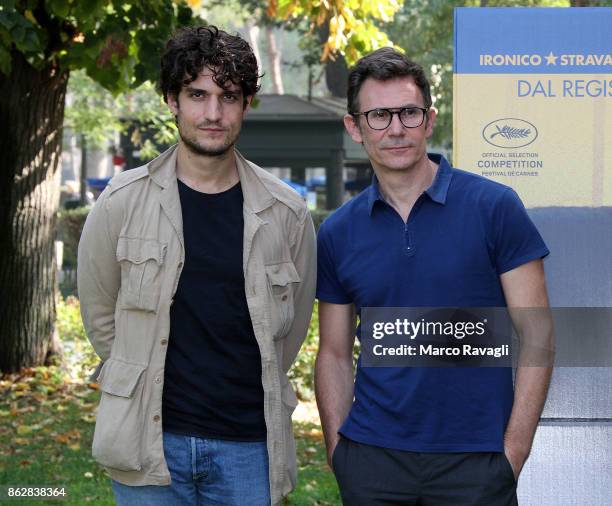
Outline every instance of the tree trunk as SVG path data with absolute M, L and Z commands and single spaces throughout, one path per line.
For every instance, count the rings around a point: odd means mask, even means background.
M 22 367 L 43 364 L 51 349 L 55 323 L 56 270 L 54 245 L 56 218 L 59 201 L 59 164 L 61 156 L 62 128 L 68 72 L 61 72 L 49 67 L 37 70 L 30 66 L 20 53 L 12 52 L 12 75 L 0 74 L 0 122 L 3 126 L 3 133 L 0 139 L 0 151 L 3 157 L 3 165 L 0 176 L 0 285 L 2 292 L 0 307 L 0 371 L 13 372 Z
M 337 55 L 335 61 L 330 60 L 326 62 L 325 69 L 326 85 L 332 96 L 336 97 L 345 98 L 347 97 L 348 74 L 348 68 L 345 60 L 342 55 Z
M 248 34 L 249 42 L 252 48 L 258 63 L 260 71 L 261 72 L 262 61 L 259 49 L 259 27 L 255 24 L 253 20 L 248 20 L 246 23 L 247 32 Z
M 266 34 L 268 50 L 268 54 L 274 93 L 282 95 L 284 91 L 281 72 L 281 64 L 280 53 L 277 47 L 275 35 L 272 26 L 266 26 Z
M 328 59 L 325 63 L 325 77 L 327 88 L 333 97 L 346 98 L 347 96 L 348 72 L 348 67 L 345 59 L 341 54 L 335 55 L 335 60 Z M 325 21 L 318 29 L 319 43 L 324 44 L 327 40 L 329 36 L 329 23 Z

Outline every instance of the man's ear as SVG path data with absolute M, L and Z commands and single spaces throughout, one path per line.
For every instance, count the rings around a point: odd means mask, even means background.
M 430 107 L 430 108 L 427 112 L 426 121 L 427 119 L 426 126 L 426 138 L 428 138 L 432 136 L 434 125 L 435 127 L 435 122 L 437 115 L 437 111 L 434 107 Z
M 252 103 L 254 96 L 255 95 L 252 95 L 245 97 L 243 104 L 243 118 L 245 117 Z
M 178 116 L 179 107 L 178 96 L 173 93 L 168 93 L 167 96 L 167 103 L 170 110 L 174 116 Z
M 359 116 L 356 117 L 350 114 L 345 114 L 343 118 L 345 128 L 353 140 L 357 143 L 361 144 L 363 141 L 359 124 Z

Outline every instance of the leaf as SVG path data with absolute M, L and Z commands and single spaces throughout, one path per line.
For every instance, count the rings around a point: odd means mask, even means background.
M 35 29 L 28 23 L 29 26 L 24 27 L 25 32 L 23 36 L 19 41 L 15 40 L 15 44 L 20 51 L 25 52 L 33 52 L 38 51 L 43 49 L 40 39 Z
M 81 446 L 79 442 L 75 442 L 77 443 L 69 444 L 67 446 L 68 448 L 73 451 L 77 451 L 80 450 Z
M 18 435 L 25 435 L 30 434 L 33 430 L 34 429 L 30 426 L 24 425 L 19 425 L 16 431 Z
M 46 0 L 46 5 L 51 13 L 58 18 L 64 19 L 67 17 L 70 10 L 70 4 L 65 0 Z
M 61 434 L 56 436 L 55 435 L 54 439 L 56 442 L 64 444 L 67 444 L 69 440 L 69 437 L 64 434 Z
M 19 24 L 12 27 L 10 31 L 11 36 L 15 44 L 20 44 L 24 39 L 26 33 L 26 29 L 23 25 Z

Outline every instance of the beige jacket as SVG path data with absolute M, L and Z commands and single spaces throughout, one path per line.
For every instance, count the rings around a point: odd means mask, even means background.
M 185 258 L 180 204 L 176 175 L 176 145 L 145 166 L 116 175 L 100 196 L 86 220 L 78 251 L 78 286 L 82 315 L 88 337 L 104 364 L 98 377 L 101 398 L 93 442 L 93 457 L 108 469 L 113 479 L 128 485 L 165 485 L 170 483 L 170 475 L 164 458 L 161 421 L 165 357 L 169 338 L 170 309 Z M 316 281 L 316 247 L 312 220 L 303 200 L 285 184 L 237 154 L 237 165 L 244 196 L 243 264 L 246 296 L 255 336 L 261 353 L 270 484 L 272 503 L 276 504 L 296 486 L 296 459 L 291 417 L 298 401 L 286 374 L 303 343 L 311 317 Z

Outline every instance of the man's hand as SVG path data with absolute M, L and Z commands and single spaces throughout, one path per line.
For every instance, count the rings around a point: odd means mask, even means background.
M 334 452 L 340 440 L 340 438 L 337 434 L 336 437 L 332 439 L 330 436 L 330 442 L 327 446 L 326 451 L 327 449 L 327 461 L 328 465 L 332 471 L 334 471 L 333 466 L 332 460 Z
M 506 443 L 504 445 L 504 452 L 506 457 L 512 468 L 514 475 L 515 481 L 518 481 L 519 476 L 530 452 L 511 447 L 513 446 Z
M 332 456 L 340 438 L 338 431 L 348 414 L 352 404 L 354 391 L 354 381 L 352 351 L 355 335 L 355 313 L 353 304 L 340 305 L 319 301 L 320 344 L 315 366 L 315 393 L 327 450 L 327 457 L 328 463 L 332 469 Z

